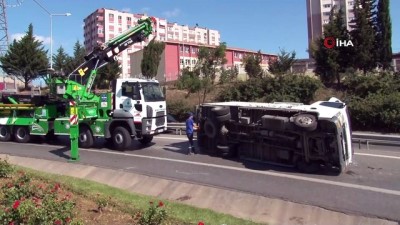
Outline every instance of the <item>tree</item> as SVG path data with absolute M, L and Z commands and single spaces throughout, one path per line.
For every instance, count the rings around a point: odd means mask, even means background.
M 221 68 L 220 76 L 219 81 L 220 84 L 223 84 L 229 82 L 236 81 L 239 73 L 238 68 L 237 66 L 234 66 L 229 69 L 227 69 Z
M 331 12 L 329 23 L 324 26 L 323 37 L 317 39 L 311 47 L 312 56 L 316 62 L 316 67 L 315 71 L 320 77 L 321 81 L 325 84 L 331 84 L 335 79 L 338 85 L 342 84 L 341 83 L 341 78 L 340 74 L 344 72 L 350 65 L 351 57 L 351 47 L 339 47 L 327 48 L 324 44 L 325 38 L 332 37 L 335 39 L 344 40 L 349 40 L 349 36 L 343 16 L 344 14 L 341 8 L 338 11 L 336 7 L 334 7 Z
M 187 90 L 187 95 L 194 94 L 192 93 L 197 93 L 197 94 L 199 101 L 199 105 L 201 102 L 201 94 L 200 92 L 202 88 L 202 81 L 200 78 L 200 73 L 199 69 L 191 70 L 189 68 L 186 68 L 182 69 L 181 74 L 178 79 L 177 84 L 178 89 L 183 90 Z
M 249 77 L 252 78 L 261 78 L 263 75 L 263 70 L 260 64 L 262 63 L 262 58 L 261 51 L 258 51 L 256 55 L 249 55 L 245 57 L 244 57 L 243 61 L 245 70 Z
M 295 51 L 290 52 L 286 52 L 284 49 L 280 49 L 280 54 L 279 52 L 277 60 L 273 60 L 269 61 L 269 72 L 275 75 L 282 75 L 288 72 L 292 66 L 294 64 L 296 55 Z
M 53 56 L 53 67 L 56 71 L 60 71 L 65 72 L 66 69 L 67 71 L 68 62 L 71 60 L 69 55 L 67 54 L 62 46 L 61 46 L 57 49 L 57 53 L 54 55 Z
M 207 94 L 211 91 L 214 86 L 217 75 L 221 71 L 221 67 L 228 61 L 225 57 L 226 47 L 226 43 L 223 42 L 215 48 L 210 48 L 201 46 L 198 53 L 198 61 L 196 66 L 196 70 L 200 71 L 201 79 L 201 88 L 203 93 L 203 97 L 202 101 L 204 104 Z
M 10 46 L 6 54 L 2 57 L 0 57 L 1 66 L 5 72 L 9 75 L 15 75 L 17 79 L 21 80 L 24 84 L 25 91 L 27 90 L 30 82 L 35 79 L 39 77 L 39 72 L 47 69 L 49 64 L 47 56 L 47 51 L 45 51 L 42 42 L 37 40 L 33 35 L 33 28 L 32 24 L 30 24 L 26 33 L 19 41 L 14 40 Z
M 392 35 L 391 27 L 391 23 L 389 7 L 389 0 L 379 0 L 377 8 L 376 27 L 377 36 L 376 37 L 376 46 L 375 48 L 377 61 L 382 64 L 383 69 L 387 69 L 390 68 L 392 59 L 391 37 Z
M 369 71 L 376 67 L 376 63 L 374 51 L 375 51 L 375 42 L 374 17 L 374 6 L 375 0 L 355 0 L 354 5 L 354 13 L 355 17 L 352 32 L 351 30 L 351 35 L 354 46 L 354 68 L 358 69 L 363 70 L 364 74 Z
M 108 63 L 106 66 L 105 66 L 101 68 L 97 71 L 97 77 L 95 80 L 94 84 L 96 88 L 105 89 L 109 88 L 110 82 L 113 80 L 117 79 L 120 75 L 122 71 L 122 70 L 118 62 L 116 61 Z
M 159 64 L 161 59 L 161 55 L 163 52 L 165 47 L 165 43 L 156 41 L 153 38 L 145 48 L 144 46 L 143 54 L 143 58 L 141 64 L 141 70 L 143 75 L 147 78 L 151 78 L 156 77 L 158 69 Z
M 78 41 L 75 42 L 73 50 L 74 50 L 73 55 L 74 56 L 70 57 L 67 63 L 66 71 L 64 71 L 66 75 L 68 75 L 73 72 L 73 70 L 77 68 L 80 65 L 85 62 L 84 56 L 85 57 L 86 55 L 86 51 L 83 45 Z

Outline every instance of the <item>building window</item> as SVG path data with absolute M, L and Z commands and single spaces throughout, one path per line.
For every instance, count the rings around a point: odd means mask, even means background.
M 189 53 L 189 47 L 185 47 L 185 53 Z
M 330 16 L 330 12 L 323 12 L 323 15 L 326 16 Z
M 183 65 L 184 61 L 183 59 L 180 59 L 180 64 Z
M 192 64 L 195 65 L 196 64 L 196 60 L 192 60 Z
M 183 52 L 183 46 L 180 46 L 180 52 Z
M 114 26 L 112 25 L 109 26 L 109 31 L 113 31 L 112 32 L 114 31 Z
M 109 19 L 114 19 L 114 14 L 110 13 L 109 15 Z
M 190 65 L 190 60 L 188 59 L 185 60 L 186 65 Z
M 168 39 L 172 39 L 172 34 L 168 34 Z
M 103 33 L 103 29 L 101 28 L 98 29 L 98 34 L 102 34 Z
M 131 22 L 131 17 L 127 17 L 127 21 L 130 22 Z
M 350 6 L 354 5 L 354 2 L 353 1 L 349 1 L 348 4 Z
M 324 25 L 325 24 L 328 24 L 329 22 L 329 20 L 323 20 Z
M 196 53 L 196 48 L 194 47 L 192 47 L 192 53 Z
M 118 20 L 122 20 L 122 16 L 118 16 Z
M 127 29 L 131 28 L 131 25 L 127 25 Z
M 331 6 L 331 4 L 324 4 L 323 7 L 326 8 L 330 8 Z

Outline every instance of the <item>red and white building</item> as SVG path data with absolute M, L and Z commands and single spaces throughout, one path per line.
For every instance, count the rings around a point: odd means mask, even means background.
M 202 45 L 185 42 L 165 41 L 165 48 L 162 54 L 161 59 L 156 78 L 160 81 L 172 81 L 177 80 L 182 69 L 187 67 L 192 68 L 196 65 L 198 59 L 197 54 L 201 46 L 212 48 L 217 47 L 212 45 Z M 239 69 L 239 77 L 241 74 L 243 78 L 246 78 L 244 68 L 242 64 L 242 59 L 249 54 L 257 54 L 257 52 L 239 48 L 227 47 L 225 56 L 227 63 L 223 66 L 226 68 L 231 68 L 235 66 Z M 143 57 L 143 50 L 131 54 L 131 77 L 140 77 L 142 76 L 140 64 Z M 268 67 L 268 62 L 277 58 L 276 55 L 262 53 L 262 61 L 261 66 L 265 71 Z
M 97 42 L 105 43 L 110 39 L 118 35 L 133 26 L 137 25 L 137 21 L 147 15 L 141 14 L 135 14 L 113 10 L 114 9 L 99 8 L 84 19 L 84 44 L 87 52 L 90 52 L 96 46 Z M 165 19 L 161 18 L 156 18 L 157 23 L 155 29 L 156 40 L 160 41 L 164 41 L 187 42 L 193 44 L 200 44 L 214 46 L 220 45 L 220 35 L 218 31 L 205 28 L 187 26 L 169 22 Z M 131 73 L 130 65 L 131 65 L 129 54 L 137 51 L 143 49 L 154 36 L 152 34 L 147 41 L 135 44 L 119 55 L 119 62 L 122 67 L 122 78 L 129 77 Z

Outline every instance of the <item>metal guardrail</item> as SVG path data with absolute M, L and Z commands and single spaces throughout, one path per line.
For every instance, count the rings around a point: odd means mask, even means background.
M 353 132 L 352 137 L 352 141 L 359 144 L 359 148 L 361 148 L 361 144 L 366 144 L 368 151 L 371 144 L 385 145 L 400 146 L 400 135 L 386 135 L 370 133 L 360 132 Z M 168 123 L 167 127 L 169 131 L 172 131 L 176 133 L 174 134 L 180 135 L 184 134 L 186 128 L 185 123 Z
M 168 123 L 167 126 L 167 130 L 172 131 L 176 132 L 174 133 L 177 134 L 182 135 L 183 131 L 184 133 L 186 129 L 186 127 L 185 123 Z

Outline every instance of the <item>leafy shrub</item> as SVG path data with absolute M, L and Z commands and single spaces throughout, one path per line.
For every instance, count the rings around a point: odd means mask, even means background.
M 150 202 L 150 205 L 146 212 L 143 214 L 139 220 L 139 225 L 160 225 L 166 219 L 167 215 L 166 211 L 164 208 L 164 203 L 160 201 L 156 206 L 153 202 Z
M 189 112 L 193 112 L 193 109 L 187 104 L 183 101 L 179 100 L 177 101 L 167 101 L 167 112 L 170 114 L 174 115 L 177 120 L 180 121 L 185 121 L 187 118 L 187 113 Z
M 277 77 L 255 78 L 245 81 L 240 81 L 236 82 L 229 88 L 222 90 L 217 97 L 217 101 L 260 101 L 264 102 L 283 101 L 287 101 L 308 103 L 312 101 L 314 97 L 314 95 L 318 88 L 322 86 L 322 83 L 318 80 L 310 77 L 297 75 L 286 75 Z
M 381 73 L 379 74 L 371 74 L 363 75 L 351 74 L 347 74 L 343 83 L 344 88 L 345 88 L 347 93 L 363 98 L 367 97 L 370 94 L 388 94 L 400 91 L 400 76 L 392 75 L 388 73 Z
M 0 159 L 0 178 L 6 178 L 10 176 L 14 171 L 14 167 L 10 164 L 8 163 L 7 159 Z
M 42 184 L 37 185 L 31 181 L 31 177 L 23 172 L 19 172 L 13 180 L 7 183 L 1 188 L 2 204 L 0 207 L 0 224 L 58 224 L 56 225 L 68 224 L 72 221 L 75 204 L 70 198 L 72 197 L 68 194 L 62 196 L 60 192 L 61 187 L 58 183 L 53 186 L 45 186 Z
M 400 132 L 400 92 L 392 92 L 394 93 L 386 94 L 381 93 L 375 94 L 369 94 L 366 98 L 362 98 L 358 96 L 352 96 L 348 99 L 352 125 L 353 129 L 360 130 L 370 130 L 386 132 Z

